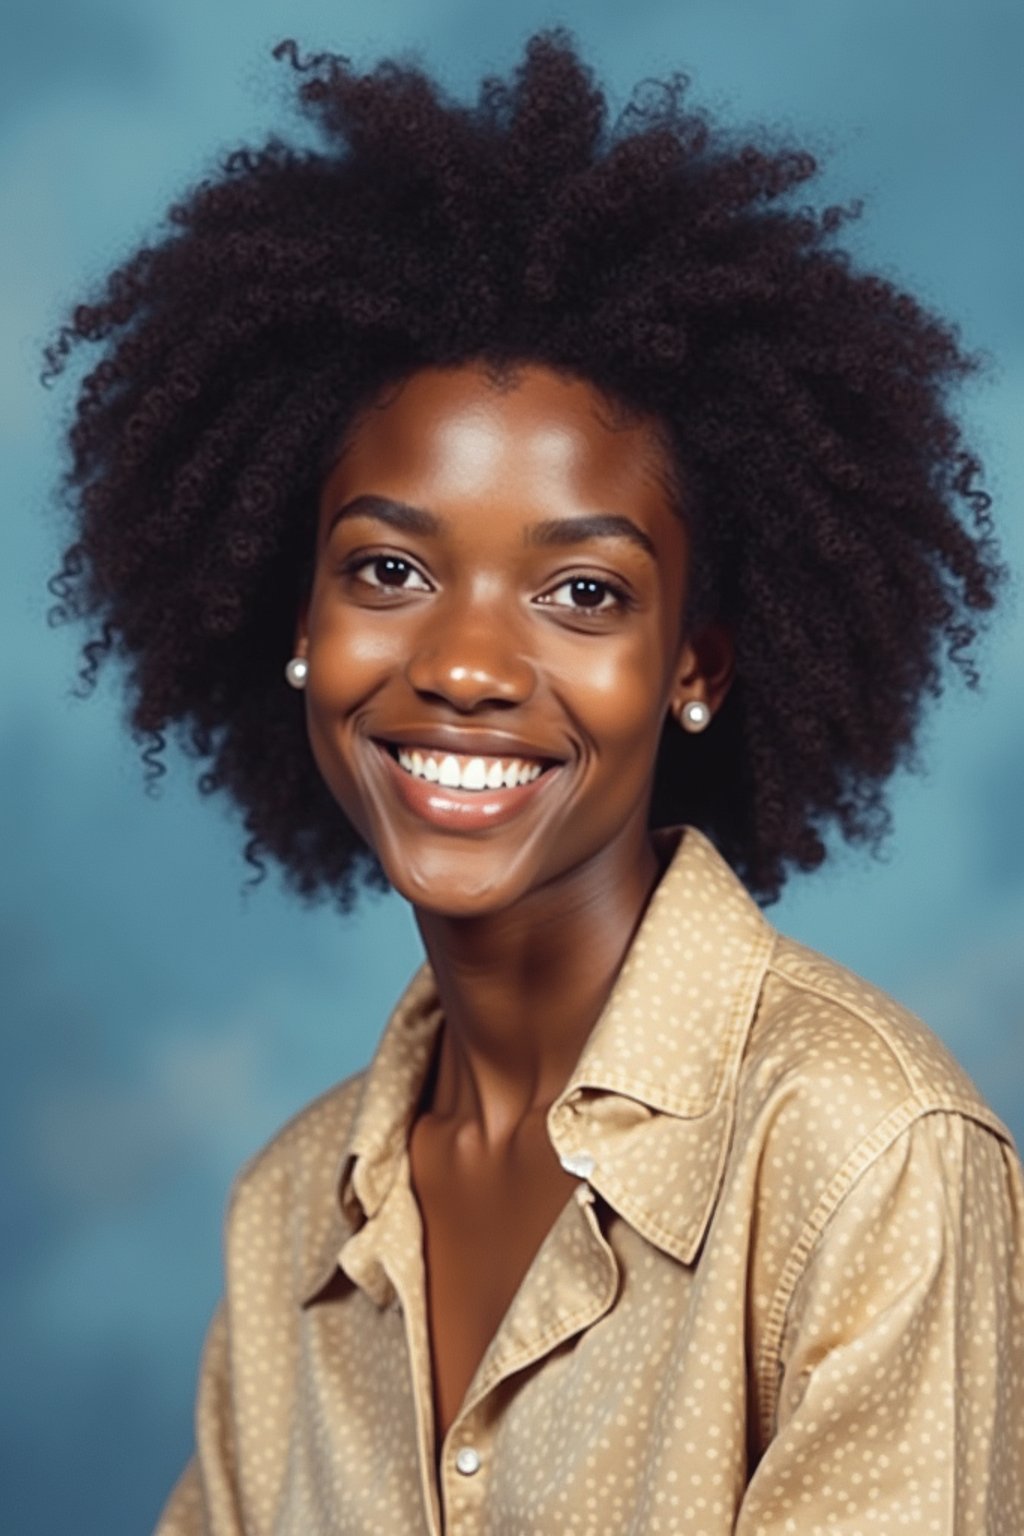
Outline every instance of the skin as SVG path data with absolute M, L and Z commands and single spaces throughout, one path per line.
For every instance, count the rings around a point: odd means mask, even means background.
M 666 716 L 696 698 L 717 709 L 729 685 L 733 657 L 727 632 L 715 625 L 694 636 L 683 629 L 690 543 L 669 491 L 673 478 L 654 422 L 618 419 L 593 385 L 531 364 L 518 370 L 512 387 L 497 387 L 479 365 L 418 372 L 359 417 L 321 491 L 313 588 L 297 622 L 295 652 L 310 662 L 305 694 L 309 739 L 319 770 L 342 810 L 375 849 L 392 884 L 411 904 L 435 975 L 445 1021 L 409 1144 L 411 1176 L 423 1216 L 438 1449 L 477 1363 L 539 1245 L 576 1181 L 560 1168 L 546 1135 L 545 1113 L 565 1083 L 606 1000 L 661 870 L 646 826 L 657 751 Z M 444 731 L 518 743 L 520 752 L 556 763 L 509 821 L 471 830 L 434 824 L 405 804 L 379 741 L 438 743 Z M 627 518 L 635 536 L 593 534 L 575 543 L 537 541 L 536 525 L 597 516 Z M 394 504 L 430 514 L 433 526 L 396 526 Z

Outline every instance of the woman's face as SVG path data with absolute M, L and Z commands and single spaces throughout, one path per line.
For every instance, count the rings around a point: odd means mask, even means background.
M 698 651 L 680 636 L 689 560 L 686 532 L 671 503 L 663 449 L 651 424 L 617 425 L 598 390 L 537 365 L 520 368 L 511 387 L 496 387 L 478 365 L 418 372 L 361 417 L 321 492 L 314 582 L 297 634 L 297 651 L 308 656 L 307 723 L 314 758 L 337 803 L 375 850 L 392 884 L 420 909 L 456 916 L 500 911 L 623 848 L 647 849 L 646 821 L 659 738 L 669 705 L 696 696 L 714 701 L 715 681 L 702 672 Z

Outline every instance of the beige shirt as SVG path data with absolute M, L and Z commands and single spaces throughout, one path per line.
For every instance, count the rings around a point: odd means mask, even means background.
M 1024 1533 L 1024 1180 L 1008 1133 L 940 1043 L 913 1017 L 865 982 L 776 932 L 705 838 L 686 829 L 648 908 L 607 1004 L 547 1122 L 551 1143 L 577 1183 L 508 1308 L 446 1437 L 436 1478 L 420 1217 L 410 1183 L 407 1147 L 413 1110 L 442 1019 L 431 973 L 424 965 L 395 1008 L 370 1068 L 307 1106 L 237 1177 L 226 1225 L 226 1293 L 208 1334 L 197 1401 L 197 1451 L 162 1515 L 157 1536 L 627 1536 L 770 1536 Z

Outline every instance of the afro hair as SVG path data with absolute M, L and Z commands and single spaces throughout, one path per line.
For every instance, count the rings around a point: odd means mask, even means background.
M 709 731 L 697 738 L 666 728 L 658 755 L 651 824 L 689 822 L 703 827 L 760 899 L 775 899 L 789 871 L 820 864 L 829 827 L 875 845 L 887 829 L 886 781 L 912 755 L 923 702 L 940 691 L 946 661 L 977 682 L 971 648 L 1002 577 L 979 467 L 949 406 L 950 391 L 978 366 L 947 323 L 881 276 L 858 270 L 836 236 L 857 210 L 798 205 L 796 196 L 818 171 L 812 154 L 756 135 L 732 136 L 688 104 L 685 76 L 641 84 L 616 119 L 570 36 L 559 30 L 534 35 L 509 79 L 485 78 L 474 106 L 455 101 L 417 65 L 389 60 L 364 73 L 331 52 L 304 58 L 290 40 L 274 51 L 293 68 L 312 148 L 270 140 L 232 153 L 170 210 L 160 238 L 134 252 L 71 317 L 46 352 L 48 380 L 83 343 L 99 350 L 76 395 L 62 492 L 75 524 L 52 590 L 51 622 L 90 619 L 79 680 L 86 693 L 111 655 L 124 661 L 129 723 L 154 783 L 171 728 L 190 757 L 202 760 L 201 792 L 224 791 L 241 810 L 257 884 L 271 855 L 303 899 L 333 898 L 346 910 L 362 884 L 385 885 L 380 864 L 323 785 L 307 742 L 301 699 L 282 683 L 298 609 L 311 581 L 317 494 L 347 425 L 382 388 L 422 367 L 532 360 L 588 381 L 625 409 L 658 421 L 678 472 L 679 510 L 694 542 L 697 578 L 686 621 L 724 620 L 736 638 L 736 681 Z

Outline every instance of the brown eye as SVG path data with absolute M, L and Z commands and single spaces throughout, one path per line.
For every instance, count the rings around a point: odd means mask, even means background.
M 568 584 L 572 592 L 574 603 L 586 607 L 599 607 L 609 592 L 607 584 L 587 578 L 577 578 Z
M 391 555 L 375 555 L 361 558 L 348 567 L 348 572 L 366 584 L 378 588 L 406 590 L 429 590 L 429 586 L 417 568 L 403 558 Z
M 607 580 L 589 576 L 577 576 L 562 582 L 545 597 L 544 601 L 554 606 L 572 611 L 590 613 L 612 613 L 625 607 L 628 600 L 626 592 L 614 583 Z M 558 597 L 562 593 L 568 593 L 568 600 Z

